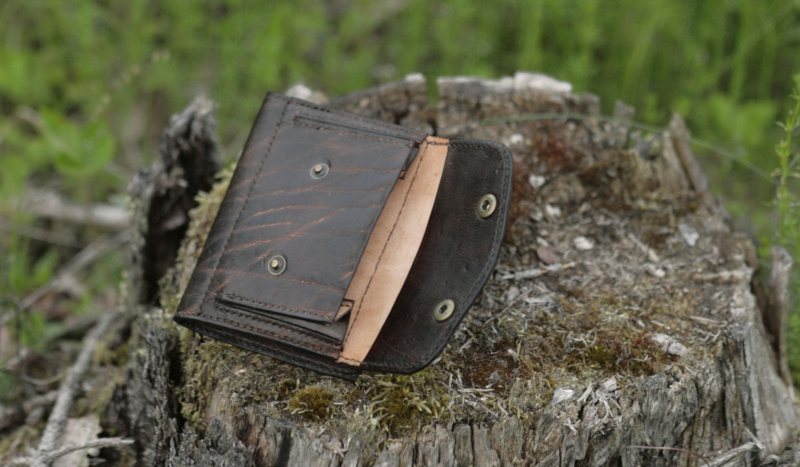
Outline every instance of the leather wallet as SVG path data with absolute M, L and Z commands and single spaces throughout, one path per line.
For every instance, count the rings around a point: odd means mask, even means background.
M 176 322 L 201 334 L 325 374 L 352 380 L 363 370 L 410 374 L 427 366 L 440 353 L 484 285 L 496 263 L 505 229 L 512 182 L 512 156 L 503 144 L 487 141 L 445 139 L 377 120 L 291 98 L 278 93 L 269 93 L 261 108 L 175 316 Z

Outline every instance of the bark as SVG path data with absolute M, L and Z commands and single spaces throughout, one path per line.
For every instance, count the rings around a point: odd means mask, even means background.
M 789 326 L 790 300 L 788 287 L 793 261 L 787 250 L 779 245 L 771 248 L 772 262 L 772 268 L 770 278 L 768 282 L 769 292 L 769 300 L 763 311 L 764 322 L 771 339 L 772 346 L 777 358 L 777 368 L 784 381 L 792 391 L 787 348 L 787 335 Z
M 171 316 L 196 260 L 230 174 L 224 171 L 210 193 L 198 195 L 199 205 L 190 212 L 188 203 L 168 214 L 171 219 L 191 219 L 173 268 L 163 276 L 155 293 L 152 280 L 130 282 L 128 361 L 105 412 L 105 428 L 137 442 L 116 461 L 156 465 L 451 466 L 704 465 L 702 460 L 684 451 L 646 448 L 678 447 L 725 465 L 752 466 L 793 442 L 798 419 L 786 382 L 782 379 L 751 287 L 757 260 L 751 239 L 732 231 L 722 204 L 708 193 L 706 179 L 678 132 L 689 133 L 674 119 L 670 133 L 646 134 L 628 126 L 635 109 L 619 104 L 619 122 L 601 121 L 597 96 L 572 94 L 570 85 L 539 75 L 520 73 L 497 81 L 459 77 L 437 79 L 438 107 L 429 107 L 425 79 L 415 74 L 404 80 L 331 100 L 330 105 L 445 136 L 498 140 L 510 146 L 517 166 L 507 239 L 495 275 L 442 356 L 433 366 L 412 376 L 365 374 L 354 384 L 331 379 L 194 335 L 171 324 Z M 154 203 L 142 202 L 137 213 L 145 240 L 153 235 Z M 155 250 L 139 243 L 131 277 L 140 279 Z M 332 404 L 315 411 L 310 386 L 331 395 Z M 163 178 L 152 173 L 140 180 L 140 193 L 153 193 L 148 184 Z M 192 170 L 179 170 L 190 186 L 199 186 Z M 209 133 L 200 133 L 208 139 L 200 156 L 215 144 Z M 155 296 L 160 296 L 160 306 L 142 306 Z M 191 164 L 192 149 L 176 165 Z
M 134 243 L 136 281 L 142 303 L 152 304 L 158 301 L 159 282 L 169 268 L 174 266 L 176 255 L 189 223 L 188 211 L 197 205 L 195 199 L 198 192 L 210 190 L 219 167 L 216 122 L 213 117 L 214 103 L 204 98 L 196 98 L 185 110 L 171 117 L 169 126 L 163 133 L 159 147 L 160 159 L 152 168 L 139 172 L 130 183 L 129 192 L 136 201 L 134 214 L 141 239 Z

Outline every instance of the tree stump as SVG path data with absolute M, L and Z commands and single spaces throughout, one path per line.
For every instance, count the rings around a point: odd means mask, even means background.
M 570 85 L 542 75 L 521 73 L 495 81 L 461 77 L 437 79 L 438 105 L 430 107 L 425 79 L 421 75 L 331 100 L 298 86 L 290 93 L 442 136 L 498 140 L 509 146 L 515 158 L 515 179 L 508 231 L 496 272 L 440 358 L 429 368 L 409 376 L 364 373 L 354 384 L 330 378 L 199 336 L 173 324 L 172 317 L 232 173 L 225 169 L 209 193 L 200 193 L 174 267 L 157 283 L 161 306 L 143 304 L 153 286 L 141 272 L 131 274 L 126 304 L 129 320 L 108 348 L 127 348 L 127 357 L 105 411 L 105 430 L 136 440 L 117 460 L 147 465 L 438 466 L 602 466 L 705 466 L 696 453 L 718 465 L 751 466 L 793 441 L 799 420 L 764 328 L 753 287 L 758 261 L 752 240 L 731 230 L 728 212 L 707 190 L 707 182 L 691 152 L 683 122 L 676 115 L 669 134 L 645 134 L 628 126 L 635 110 L 620 103 L 613 123 L 602 120 L 597 96 L 572 94 Z M 146 224 L 148 210 L 159 204 L 138 200 L 141 238 L 158 242 Z M 179 180 L 199 171 L 182 171 L 173 183 L 203 186 L 196 180 Z M 136 264 L 151 264 L 163 258 L 146 258 Z

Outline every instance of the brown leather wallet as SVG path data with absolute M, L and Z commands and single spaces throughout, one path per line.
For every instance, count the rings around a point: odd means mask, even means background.
M 512 159 L 507 147 L 496 142 L 439 138 L 385 122 L 291 98 L 278 93 L 267 94 L 175 317 L 178 323 L 209 337 L 326 374 L 352 380 L 363 370 L 410 374 L 425 367 L 440 353 L 484 285 L 496 263 L 505 229 L 512 181 Z

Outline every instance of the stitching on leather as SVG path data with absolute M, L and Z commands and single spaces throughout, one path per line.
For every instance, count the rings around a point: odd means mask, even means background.
M 450 336 L 449 330 L 439 338 L 429 352 L 412 362 L 407 361 L 391 360 L 383 362 L 379 364 L 371 365 L 368 362 L 366 366 L 379 369 L 386 368 L 407 368 L 414 363 L 430 359 Z M 504 169 L 502 186 L 505 188 L 508 184 L 509 168 L 506 158 L 502 156 L 494 145 L 488 144 L 464 143 L 452 142 L 451 146 L 473 147 L 486 148 L 491 150 L 495 155 L 499 155 Z M 491 261 L 488 261 L 477 278 L 466 297 L 474 295 L 482 282 L 485 276 L 493 265 Z M 499 223 L 494 233 L 492 245 L 492 251 L 499 247 L 503 237 L 498 234 L 503 229 L 504 223 Z M 459 316 L 464 316 L 462 311 Z
M 268 331 L 244 324 L 239 323 L 223 318 L 207 315 L 203 315 L 203 319 L 208 319 L 224 323 L 236 327 L 254 332 L 262 335 L 266 335 L 278 340 L 283 340 L 295 344 L 304 348 L 314 349 L 323 352 L 336 354 L 331 349 L 286 337 L 282 337 Z M 214 304 L 213 309 L 222 313 L 233 314 L 247 319 L 251 319 L 265 324 L 274 326 L 289 332 L 300 333 L 295 330 L 268 320 L 246 315 L 234 311 L 221 309 Z M 307 337 L 313 338 L 311 335 Z
M 258 171 L 250 184 L 250 188 L 247 189 L 247 193 L 242 201 L 242 203 L 239 207 L 239 211 L 236 215 L 236 220 L 234 221 L 230 231 L 227 236 L 217 259 L 217 262 L 211 270 L 205 287 L 206 291 L 203 295 L 203 299 L 200 303 L 201 306 L 208 301 L 208 290 L 214 277 L 217 273 L 217 269 L 222 258 L 225 254 L 225 249 L 228 248 L 228 243 L 238 223 L 245 205 L 250 196 L 261 172 L 264 167 L 264 163 L 269 155 L 269 153 L 272 149 L 272 145 L 275 141 L 275 137 L 278 135 L 278 131 L 283 123 L 283 118 L 286 114 L 286 110 L 290 107 L 287 102 L 283 107 L 283 110 L 277 124 L 270 137 L 269 145 L 258 167 Z
M 355 114 L 346 113 L 344 112 L 329 108 L 318 106 L 289 97 L 281 94 L 275 95 L 286 101 L 295 103 L 297 105 L 326 113 L 335 114 L 347 119 L 352 119 L 374 125 L 388 128 L 395 131 L 405 131 L 414 136 L 424 138 L 426 134 L 399 126 Z
M 487 146 L 479 143 L 475 143 L 457 142 L 459 141 L 451 142 L 444 143 L 436 142 L 431 142 L 427 144 L 434 145 L 443 145 L 461 147 L 469 147 L 482 148 L 486 148 Z M 495 149 L 497 148 L 492 148 Z
M 248 189 L 248 191 L 241 203 L 235 220 L 230 231 L 226 237 L 218 258 L 215 265 L 211 270 L 208 281 L 206 282 L 204 294 L 199 306 L 193 311 L 186 310 L 186 312 L 179 314 L 190 314 L 192 315 L 200 313 L 202 305 L 208 302 L 209 288 L 214 276 L 217 274 L 217 270 L 220 262 L 225 253 L 229 241 L 239 221 L 241 214 L 251 195 L 253 189 L 258 179 L 281 126 L 283 125 L 284 119 L 290 103 L 294 103 L 300 106 L 321 111 L 339 115 L 343 117 L 366 122 L 367 120 L 363 118 L 353 117 L 342 113 L 316 107 L 294 100 L 282 95 L 276 96 L 285 102 L 278 122 L 270 138 L 269 144 L 260 163 L 259 168 Z M 277 305 L 260 302 L 263 306 L 269 306 L 303 315 L 324 316 L 326 312 L 297 310 Z M 369 137 L 362 135 L 353 134 L 356 136 L 384 141 L 409 147 L 414 146 L 395 141 Z M 378 126 L 383 126 L 394 129 L 395 128 L 383 123 L 378 123 Z M 254 303 L 259 303 L 259 302 L 241 297 L 236 297 Z M 313 126 L 297 124 L 303 126 L 307 126 L 313 129 Z M 324 128 L 317 128 L 332 131 L 337 131 Z
M 350 335 L 350 333 L 354 327 L 360 314 L 360 311 L 363 305 L 363 299 L 366 295 L 382 258 L 391 239 L 404 209 L 408 198 L 415 182 L 423 160 L 426 155 L 424 150 L 421 151 L 420 159 L 415 171 L 414 176 L 409 187 L 397 216 L 387 239 L 383 246 L 383 248 L 373 271 L 359 303 L 359 306 L 353 319 L 353 323 L 349 328 L 343 342 L 346 342 Z
M 215 303 L 213 308 L 218 311 L 224 313 L 232 314 L 263 323 L 285 329 L 288 331 L 303 335 L 315 340 L 323 344 L 329 344 L 330 342 L 317 336 L 312 331 L 289 325 L 282 322 L 276 318 L 264 317 L 255 315 L 254 312 L 247 313 L 243 311 L 237 310 L 233 307 L 222 303 Z M 319 350 L 325 350 L 325 348 L 319 348 Z
M 272 145 L 275 141 L 275 137 L 278 135 L 278 131 L 283 123 L 283 118 L 286 114 L 286 110 L 290 107 L 287 102 L 284 106 L 277 124 L 270 137 L 269 145 L 266 150 L 260 164 L 258 166 L 258 171 L 250 184 L 250 188 L 247 189 L 247 193 L 242 201 L 242 203 L 239 207 L 239 211 L 236 215 L 236 219 L 230 229 L 217 259 L 217 262 L 208 277 L 208 282 L 206 282 L 205 292 L 203 295 L 203 299 L 200 303 L 201 306 L 208 301 L 208 290 L 214 277 L 217 273 L 217 269 L 222 258 L 225 254 L 225 249 L 228 249 L 228 244 L 238 223 L 248 199 L 249 199 L 257 180 L 260 175 L 269 154 L 272 149 Z
M 304 123 L 299 122 L 294 119 L 293 118 L 292 123 L 295 126 L 305 127 L 316 130 L 323 130 L 356 137 L 367 139 L 375 140 L 392 144 L 396 144 L 408 147 L 413 147 L 413 144 L 410 144 L 394 140 L 364 135 L 354 132 L 350 132 L 336 129 L 319 125 L 312 125 Z
M 502 156 L 494 145 L 486 144 L 451 142 L 445 143 L 429 142 L 425 144 L 436 145 L 443 145 L 457 147 L 471 147 L 488 149 L 492 151 L 495 155 L 499 155 L 504 168 L 502 186 L 505 187 L 508 183 L 509 170 L 506 158 Z M 317 369 L 324 373 L 326 372 L 335 374 L 352 376 L 352 373 L 345 373 L 337 371 L 335 367 L 323 367 L 311 360 L 306 359 L 297 355 L 289 354 L 274 348 L 270 348 L 269 351 L 281 355 L 289 361 L 301 361 L 313 369 Z M 262 330 L 221 318 L 206 315 L 202 315 L 204 319 L 209 319 L 252 331 L 262 335 L 268 335 L 277 340 L 276 336 Z M 395 360 L 391 360 L 374 365 L 367 364 L 368 367 L 381 368 L 407 368 L 413 362 Z M 492 261 L 487 262 L 470 289 L 470 291 L 467 295 L 468 297 L 475 294 L 480 284 L 489 270 L 492 266 Z M 431 349 L 431 350 L 415 361 L 421 361 L 428 360 L 442 345 L 449 337 L 449 332 L 442 334 Z M 325 352 L 329 350 L 320 347 L 286 338 L 281 338 L 287 341 L 303 346 Z M 499 222 L 493 236 L 492 246 L 492 250 L 496 250 L 498 246 L 499 233 L 503 226 Z M 280 121 L 273 135 L 272 140 L 259 170 L 263 167 L 263 163 L 271 148 L 274 137 L 282 123 L 288 104 L 282 112 Z M 245 317 L 266 323 L 291 332 L 300 333 L 293 329 L 289 329 L 276 323 L 249 316 Z M 233 231 L 240 215 L 241 211 L 249 196 L 250 192 L 245 198 L 234 226 L 231 231 Z M 244 343 L 248 342 L 235 337 L 229 336 L 228 339 Z M 355 362 L 364 363 L 357 360 L 340 356 L 341 359 Z M 213 271 L 215 272 L 221 258 L 221 254 Z M 195 314 L 197 313 L 180 312 L 176 314 Z M 207 289 L 203 302 L 207 300 L 208 291 Z M 221 310 L 215 307 L 219 312 L 230 313 L 231 312 Z M 256 302 L 242 297 L 236 297 L 252 302 Z M 276 305 L 261 303 L 270 306 Z M 230 236 L 226 239 L 226 245 Z M 222 252 L 224 254 L 225 245 Z M 304 105 L 299 102 L 298 105 Z M 235 297 L 233 294 L 227 294 Z
M 490 148 L 495 155 L 499 155 L 504 167 L 504 173 L 502 186 L 505 188 L 508 183 L 509 172 L 506 158 L 502 157 L 495 146 L 490 144 L 486 145 L 480 145 L 472 143 L 453 143 L 453 145 L 467 147 L 481 147 Z M 467 297 L 473 296 L 477 291 L 485 276 L 494 266 L 492 261 L 488 261 L 485 265 L 477 279 L 471 288 Z M 498 248 L 502 240 L 502 236 L 498 234 L 504 228 L 504 223 L 498 222 L 494 234 L 492 245 L 492 251 Z M 421 359 L 428 360 L 449 337 L 449 333 L 443 333 L 432 349 Z M 463 316 L 463 312 L 459 315 Z
M 233 294 L 224 292 L 220 292 L 216 295 L 222 295 L 249 302 L 255 304 L 275 308 L 282 310 L 296 313 L 307 314 L 317 316 L 327 316 L 331 314 L 324 310 L 299 310 L 288 307 L 251 299 Z
M 276 358 L 269 354 L 271 352 L 281 356 L 286 359 L 289 363 L 299 362 L 303 362 L 305 367 L 324 373 L 339 376 L 358 376 L 360 371 L 347 372 L 334 366 L 322 366 L 323 363 L 313 360 L 311 358 L 289 353 L 285 351 L 263 345 L 243 339 L 223 330 L 216 330 L 203 326 L 202 329 L 206 333 L 225 342 L 226 340 L 233 344 L 248 350 L 261 349 L 261 352 L 254 350 L 269 357 Z
M 348 357 L 345 357 L 340 355 L 338 358 L 343 360 L 350 361 L 356 363 L 360 364 L 358 365 L 364 364 L 364 361 L 362 360 L 353 359 Z
M 327 109 L 316 107 L 294 100 L 290 100 L 284 96 L 279 96 L 285 103 L 278 124 L 273 132 L 269 145 L 261 162 L 257 173 L 251 184 L 247 194 L 241 204 L 235 221 L 226 239 L 216 263 L 205 286 L 206 290 L 201 304 L 206 303 L 209 292 L 208 288 L 216 272 L 229 240 L 239 220 L 244 207 L 248 200 L 274 142 L 277 133 L 282 124 L 290 102 L 302 106 L 320 111 L 338 115 L 347 118 L 363 121 L 367 120 Z M 491 150 L 495 155 L 499 155 L 504 169 L 502 186 L 506 187 L 509 175 L 508 164 L 505 157 L 499 154 L 497 148 L 489 144 L 450 142 L 444 143 L 428 142 L 432 145 L 444 145 L 458 147 L 468 147 L 485 148 Z M 353 373 L 345 373 L 337 371 L 335 367 L 322 367 L 317 363 L 300 356 L 286 353 L 274 348 L 270 348 L 269 352 L 282 355 L 289 360 L 302 361 L 314 369 L 335 374 L 353 376 Z M 224 323 L 261 334 L 271 334 L 262 330 L 228 320 L 203 314 L 203 318 Z M 410 145 L 399 142 L 321 127 L 316 127 L 294 122 L 294 124 L 315 129 L 322 129 L 364 138 L 379 140 L 394 144 L 399 144 L 410 147 Z M 492 262 L 488 261 L 469 290 L 468 297 L 474 295 L 488 271 L 492 266 Z M 448 338 L 450 333 L 444 333 L 436 342 L 432 349 L 416 361 L 429 359 Z M 378 368 L 403 368 L 408 367 L 411 362 L 392 360 L 374 366 Z M 493 252 L 498 246 L 499 231 L 503 228 L 499 222 L 493 236 L 492 247 Z M 254 317 L 241 315 L 247 318 L 262 322 L 297 333 L 297 331 L 271 322 Z M 320 347 L 284 338 L 286 341 L 322 351 L 327 351 Z M 304 312 L 261 302 L 265 305 L 278 307 L 303 314 Z M 380 126 L 397 129 L 387 124 L 369 121 L 371 123 Z M 247 343 L 248 342 L 232 336 L 227 337 L 232 341 Z M 187 314 L 194 315 L 198 312 L 181 311 L 176 314 Z M 221 310 L 215 306 L 214 308 L 221 312 L 238 314 L 234 312 Z M 235 297 L 252 302 L 256 301 L 240 297 Z M 356 361 L 345 357 L 339 357 L 345 360 Z M 353 320 L 357 319 L 358 313 Z M 392 233 L 396 225 L 396 220 Z M 256 346 L 254 342 L 251 346 Z
M 388 124 L 380 123 L 379 126 L 389 129 L 383 130 L 385 135 L 397 138 L 410 139 L 417 141 L 421 136 L 423 140 L 425 135 L 418 134 L 402 127 L 393 127 Z M 373 122 L 362 119 L 354 119 L 367 124 L 363 126 L 359 126 L 351 121 L 341 122 L 343 121 L 333 120 L 319 122 L 323 124 L 346 126 L 352 126 L 353 131 L 379 132 L 380 130 L 372 128 L 368 125 Z M 298 111 L 294 118 L 299 117 L 314 120 L 331 117 L 327 116 L 320 116 L 302 111 Z M 344 119 L 352 120 L 347 115 L 340 114 Z

